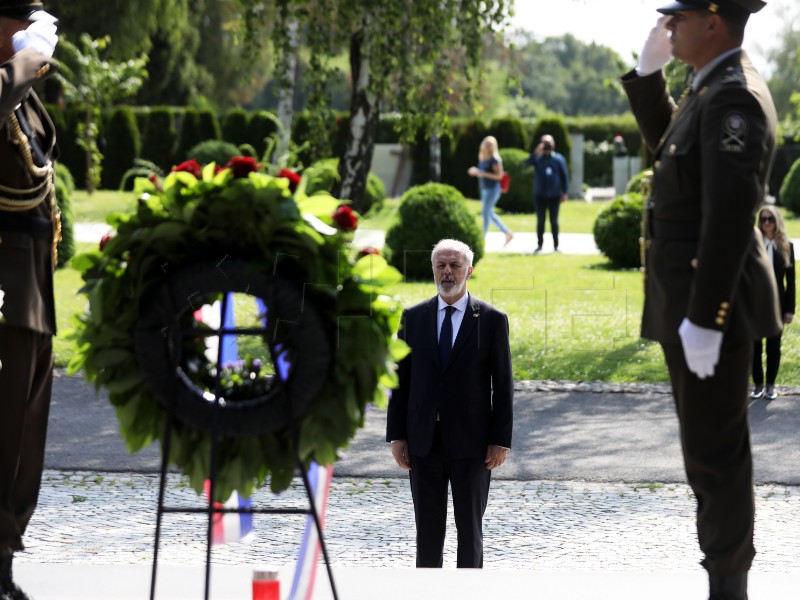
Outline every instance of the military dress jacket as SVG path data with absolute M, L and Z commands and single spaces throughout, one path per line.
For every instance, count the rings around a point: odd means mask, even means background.
M 55 129 L 41 102 L 31 88 L 35 82 L 52 74 L 56 65 L 55 61 L 33 50 L 21 50 L 0 67 L 0 196 L 4 201 L 0 203 L 0 284 L 5 294 L 2 312 L 6 325 L 21 327 L 41 333 L 53 335 L 56 331 L 53 291 L 53 229 L 50 205 L 47 199 L 33 209 L 19 211 L 13 209 L 19 195 L 15 192 L 34 189 L 43 183 L 30 172 L 24 160 L 21 145 L 12 130 L 10 117 L 15 111 L 22 110 L 41 150 L 47 159 L 52 160 L 55 153 Z
M 489 444 L 510 448 L 512 439 L 514 386 L 509 341 L 509 329 L 507 315 L 471 295 L 454 343 L 448 365 L 442 365 L 439 358 L 437 324 L 438 296 L 405 309 L 399 337 L 410 346 L 411 351 L 398 365 L 399 385 L 392 393 L 388 408 L 386 441 L 406 440 L 411 454 L 425 458 L 432 448 L 436 424 L 439 419 L 443 449 L 450 459 L 484 458 Z
M 664 343 L 680 343 L 678 328 L 685 316 L 698 326 L 725 332 L 724 343 L 740 343 L 777 334 L 781 328 L 775 279 L 754 220 L 757 208 L 764 199 L 766 184 L 775 149 L 777 116 L 770 92 L 743 50 L 726 57 L 677 105 L 669 95 L 662 71 L 639 77 L 634 70 L 621 78 L 645 142 L 654 155 L 652 194 L 645 207 L 646 245 L 645 298 L 641 336 Z

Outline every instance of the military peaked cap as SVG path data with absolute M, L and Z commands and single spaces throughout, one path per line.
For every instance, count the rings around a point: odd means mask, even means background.
M 674 2 L 656 10 L 660 13 L 670 15 L 680 11 L 700 10 L 704 9 L 717 14 L 733 22 L 741 25 L 745 25 L 750 14 L 760 11 L 766 4 L 763 0 L 716 0 L 716 2 L 712 2 L 708 0 L 684 0 Z

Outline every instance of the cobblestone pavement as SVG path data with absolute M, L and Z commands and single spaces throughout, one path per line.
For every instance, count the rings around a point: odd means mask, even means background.
M 552 571 L 690 571 L 700 569 L 694 526 L 695 502 L 687 485 L 497 480 L 493 482 L 484 525 L 486 568 Z M 29 552 L 18 554 L 19 562 L 51 563 L 142 564 L 152 560 L 158 476 L 147 474 L 47 471 L 44 475 L 40 503 L 25 537 Z M 408 483 L 405 479 L 333 478 L 327 518 L 326 539 L 334 567 L 412 567 L 414 563 L 414 522 Z M 797 541 L 800 537 L 800 487 L 773 485 L 757 486 L 756 559 L 752 570 L 771 573 L 800 573 Z M 231 565 L 266 563 L 292 565 L 305 519 L 301 516 L 256 515 L 255 540 L 214 548 L 214 563 Z M 164 517 L 160 564 L 201 565 L 205 560 L 205 517 L 198 515 L 169 514 Z M 255 507 L 306 507 L 302 486 L 297 479 L 294 486 L 278 497 L 260 489 L 253 498 Z M 179 475 L 170 475 L 166 503 L 171 506 L 196 506 L 202 501 Z M 449 526 L 446 548 L 445 567 L 455 567 L 454 526 Z

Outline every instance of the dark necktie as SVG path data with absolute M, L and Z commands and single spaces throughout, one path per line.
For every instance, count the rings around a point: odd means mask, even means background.
M 447 366 L 451 354 L 453 333 L 452 320 L 452 314 L 455 308 L 451 306 L 447 306 L 445 309 L 445 316 L 441 328 L 439 339 L 439 356 L 442 369 L 443 369 Z

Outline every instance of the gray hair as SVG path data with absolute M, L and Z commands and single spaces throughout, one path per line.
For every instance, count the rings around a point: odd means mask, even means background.
M 452 239 L 441 239 L 433 248 L 431 258 L 431 263 L 434 264 L 437 254 L 443 250 L 449 250 L 454 251 L 463 256 L 470 267 L 473 266 L 474 253 L 468 245 L 458 240 Z

